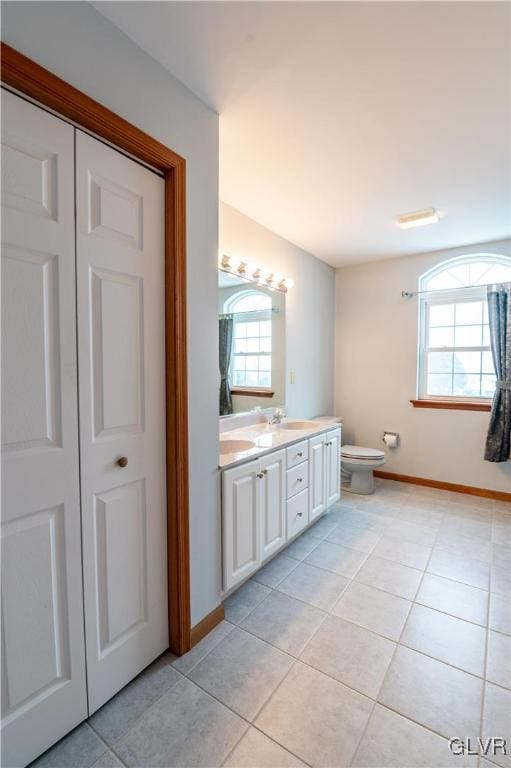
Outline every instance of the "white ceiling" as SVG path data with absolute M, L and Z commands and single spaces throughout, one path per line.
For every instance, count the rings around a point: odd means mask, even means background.
M 510 157 L 510 6 L 507 2 L 95 2 L 95 7 L 220 114 L 220 198 L 250 217 L 334 266 L 509 237 L 511 224 Z M 402 231 L 395 224 L 395 215 L 435 206 L 443 217 L 437 225 Z

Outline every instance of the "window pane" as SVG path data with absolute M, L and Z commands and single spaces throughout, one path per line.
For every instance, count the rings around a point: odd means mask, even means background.
M 262 371 L 271 371 L 271 357 L 267 355 L 264 355 L 259 357 L 259 370 Z
M 428 360 L 427 369 L 429 373 L 448 373 L 452 372 L 453 358 L 453 352 L 428 352 Z
M 429 347 L 450 347 L 454 346 L 454 328 L 450 327 L 444 327 L 440 328 L 430 328 L 429 333 Z
M 262 292 L 253 291 L 245 295 L 242 295 L 239 299 L 231 302 L 229 307 L 229 311 L 234 312 L 257 311 L 260 310 L 266 310 L 271 308 L 271 297 Z
M 246 341 L 246 351 L 249 353 L 255 353 L 259 352 L 259 339 L 257 338 L 248 338 Z
M 492 354 L 491 352 L 482 352 L 482 369 L 483 373 L 489 373 L 493 374 L 495 373 Z
M 271 385 L 271 376 L 269 372 L 263 372 L 259 374 L 259 386 L 266 387 L 270 387 Z
M 233 382 L 235 386 L 245 386 L 245 373 L 242 371 L 235 371 L 233 379 Z
M 496 376 L 483 375 L 482 378 L 481 395 L 484 397 L 493 397 L 495 392 L 496 382 Z
M 246 336 L 246 323 L 242 322 L 236 322 L 235 325 L 234 329 L 235 333 L 235 338 L 245 338 Z
M 481 370 L 481 352 L 477 352 L 456 352 L 454 359 L 454 373 L 472 373 L 479 374 Z
M 262 321 L 260 324 L 260 332 L 261 336 L 271 336 L 271 321 Z
M 482 315 L 483 301 L 472 302 L 456 303 L 456 325 L 474 325 L 482 323 Z
M 427 394 L 445 396 L 452 394 L 452 376 L 449 374 L 429 374 L 427 378 Z
M 260 351 L 263 352 L 267 353 L 271 352 L 271 337 L 266 337 L 262 339 L 261 338 L 260 347 Z
M 245 357 L 237 355 L 235 356 L 234 357 L 234 367 L 235 371 L 244 371 L 245 369 Z
M 431 305 L 429 309 L 429 321 L 430 327 L 446 326 L 450 326 L 454 325 L 454 304 L 438 304 L 436 305 Z
M 257 321 L 253 322 L 249 322 L 245 323 L 247 330 L 247 337 L 258 337 L 259 335 L 259 327 L 260 323 Z
M 488 324 L 489 320 L 488 315 L 488 304 L 486 300 L 483 303 L 483 323 Z
M 247 340 L 245 339 L 236 339 L 235 342 L 235 353 L 243 353 L 248 351 L 247 348 Z
M 480 375 L 464 374 L 455 374 L 453 378 L 453 393 L 455 396 L 480 397 Z
M 257 386 L 258 378 L 258 374 L 255 372 L 247 372 L 246 375 L 246 385 L 249 386 Z
M 482 325 L 475 325 L 473 326 L 464 326 L 456 327 L 455 338 L 455 346 L 458 347 L 482 346 Z

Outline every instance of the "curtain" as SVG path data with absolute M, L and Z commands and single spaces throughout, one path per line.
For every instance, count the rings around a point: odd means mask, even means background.
M 233 327 L 234 323 L 232 315 L 227 315 L 219 317 L 219 356 L 220 378 L 219 405 L 219 415 L 227 415 L 233 413 L 232 400 L 228 377 L 232 351 Z
M 488 290 L 488 305 L 491 345 L 493 360 L 497 379 L 497 383 L 492 408 L 485 450 L 485 460 L 493 462 L 505 462 L 510 458 L 511 442 L 511 284 L 503 284 L 499 286 L 491 286 Z

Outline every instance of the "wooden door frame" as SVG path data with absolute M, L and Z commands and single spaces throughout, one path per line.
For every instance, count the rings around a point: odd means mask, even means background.
M 185 190 L 186 162 L 183 158 L 153 138 L 11 47 L 1 42 L 1 79 L 4 84 L 31 98 L 122 150 L 163 172 L 165 183 L 165 280 L 166 442 L 169 646 L 179 656 L 191 648 L 188 467 L 187 356 L 186 327 L 186 209 Z

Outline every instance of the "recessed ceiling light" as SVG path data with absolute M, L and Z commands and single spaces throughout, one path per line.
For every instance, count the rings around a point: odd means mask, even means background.
M 397 216 L 397 223 L 399 227 L 403 229 L 435 223 L 439 221 L 439 217 L 437 211 L 433 208 L 422 210 Z

